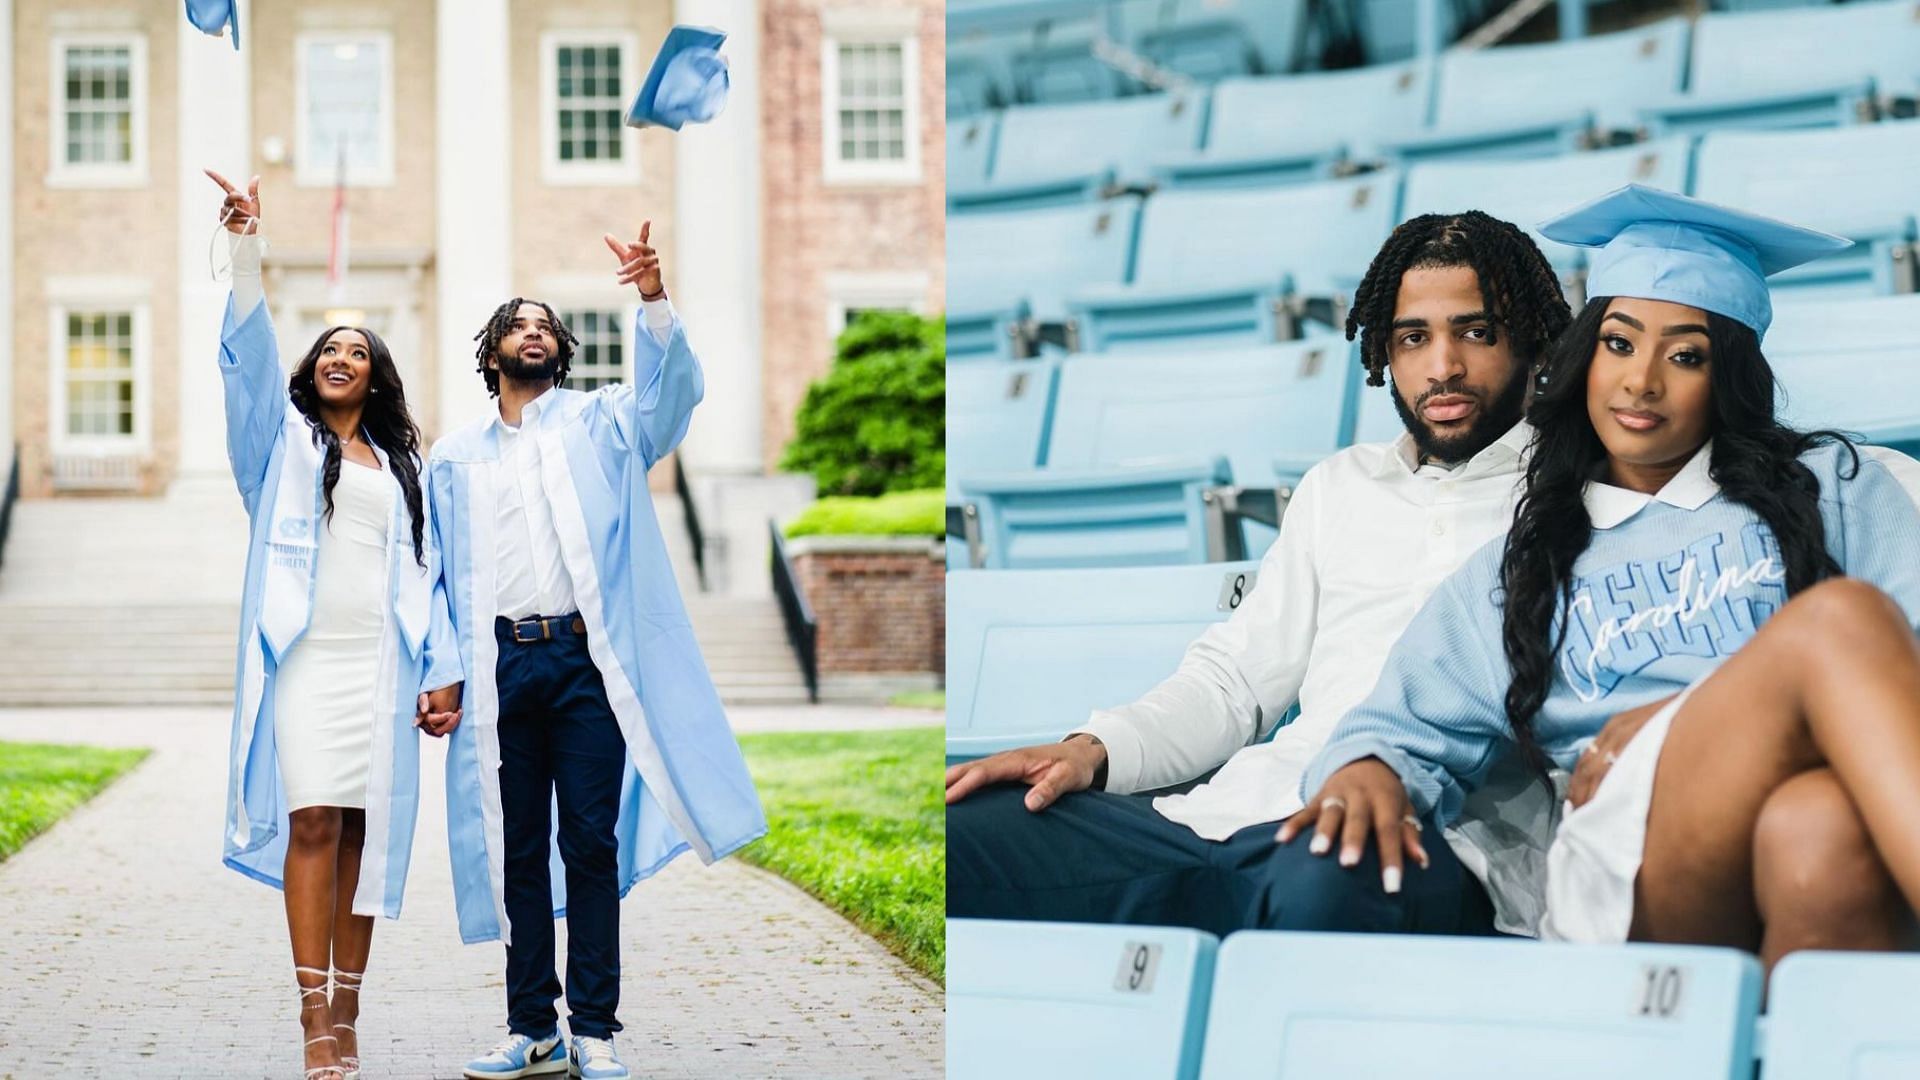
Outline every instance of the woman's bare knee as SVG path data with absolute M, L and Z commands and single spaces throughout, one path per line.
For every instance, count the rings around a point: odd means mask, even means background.
M 1852 641 L 1862 634 L 1912 636 L 1911 628 L 1900 606 L 1874 585 L 1856 578 L 1838 577 L 1820 582 L 1796 595 L 1767 625 L 1781 620 L 1814 645 L 1832 645 Z
M 1823 768 L 1801 773 L 1775 789 L 1763 805 L 1754 827 L 1755 895 L 1763 920 L 1769 924 L 1845 926 L 1848 922 L 1885 909 L 1896 890 L 1851 799 L 1832 770 Z
M 339 844 L 342 830 L 342 819 L 340 809 L 331 807 L 307 807 L 290 813 L 289 845 L 294 848 L 309 851 L 334 848 Z

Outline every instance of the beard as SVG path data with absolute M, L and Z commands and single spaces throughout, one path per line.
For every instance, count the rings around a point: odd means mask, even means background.
M 517 381 L 530 382 L 554 381 L 559 376 L 560 362 L 557 352 L 550 352 L 539 361 L 524 360 L 518 353 L 509 354 L 503 349 L 497 357 L 497 365 L 502 377 Z
M 1396 411 L 1423 459 L 1432 459 L 1449 464 L 1464 463 L 1494 443 L 1523 418 L 1528 379 L 1525 367 L 1519 367 L 1508 383 L 1490 402 L 1482 392 L 1454 383 L 1431 388 L 1410 406 L 1406 401 L 1389 375 L 1388 386 Z M 1472 396 L 1479 402 L 1476 418 L 1465 431 L 1444 435 L 1435 432 L 1419 414 L 1419 406 L 1427 400 L 1444 394 Z

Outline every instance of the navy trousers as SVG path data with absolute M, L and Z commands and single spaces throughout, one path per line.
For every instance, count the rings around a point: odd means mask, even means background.
M 1284 846 L 1273 841 L 1278 822 L 1248 826 L 1221 843 L 1204 839 L 1153 811 L 1150 796 L 1088 791 L 1069 794 L 1038 814 L 1024 808 L 1025 785 L 992 785 L 947 808 L 947 914 L 958 917 L 1186 926 L 1221 935 L 1245 929 L 1493 934 L 1493 909 L 1484 888 L 1429 823 L 1423 839 L 1432 864 L 1424 871 L 1409 860 L 1399 894 L 1384 893 L 1375 848 L 1354 868 L 1339 867 L 1336 854 L 1310 856 L 1305 835 Z
M 558 805 L 558 846 L 565 869 L 568 935 L 565 991 L 572 1035 L 608 1038 L 618 1030 L 619 958 L 616 818 L 627 761 L 625 743 L 583 635 L 563 634 L 544 641 L 515 643 L 507 619 L 496 621 L 501 794 L 504 832 L 505 905 L 511 928 L 506 975 L 510 1031 L 538 1039 L 556 1031 L 558 1016 L 554 1004 L 562 989 L 555 972 L 555 936 L 549 865 L 554 829 L 552 807 Z

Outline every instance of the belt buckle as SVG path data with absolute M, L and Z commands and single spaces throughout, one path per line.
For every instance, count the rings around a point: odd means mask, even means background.
M 531 643 L 550 639 L 551 635 L 550 627 L 547 619 L 529 619 L 513 623 L 513 640 L 517 643 Z M 538 636 L 523 636 L 522 629 L 531 629 L 530 624 L 536 624 L 540 632 Z

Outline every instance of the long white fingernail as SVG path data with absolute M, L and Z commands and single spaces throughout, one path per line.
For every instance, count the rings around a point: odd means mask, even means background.
M 1330 840 L 1325 834 L 1316 834 L 1309 846 L 1310 853 L 1316 855 L 1322 855 L 1330 851 Z
M 1382 879 L 1384 891 L 1388 894 L 1397 894 L 1400 890 L 1402 882 L 1402 871 L 1400 867 L 1390 867 L 1383 868 Z
M 1341 866 L 1350 868 L 1358 863 L 1359 859 L 1359 853 L 1349 850 L 1343 850 L 1339 858 L 1339 862 Z

